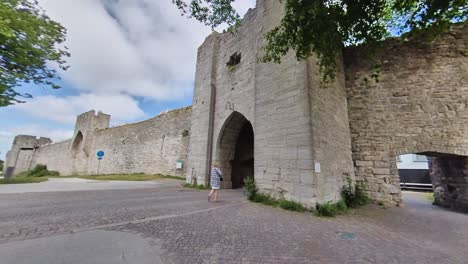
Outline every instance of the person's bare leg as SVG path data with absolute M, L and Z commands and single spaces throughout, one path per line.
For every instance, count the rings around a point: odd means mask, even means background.
M 212 196 L 215 191 L 216 190 L 212 189 L 209 194 L 208 197 L 208 201 L 210 201 L 211 196 Z
M 217 202 L 218 200 L 218 196 L 219 190 L 215 190 L 214 195 L 214 201 Z

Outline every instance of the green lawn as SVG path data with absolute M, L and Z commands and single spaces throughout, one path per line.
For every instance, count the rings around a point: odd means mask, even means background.
M 107 180 L 128 181 L 147 181 L 163 179 L 168 179 L 185 180 L 185 178 L 176 176 L 165 175 L 157 174 L 151 175 L 153 174 L 110 174 L 108 175 L 97 175 L 77 176 L 80 178 L 95 180 Z
M 0 184 L 15 184 L 30 183 L 34 183 L 43 182 L 48 180 L 48 177 L 14 177 L 10 180 L 0 179 Z
M 76 176 L 58 176 L 54 175 L 50 176 L 44 176 L 38 177 L 26 176 L 26 172 L 16 176 L 9 180 L 0 179 L 0 184 L 11 184 L 34 183 L 42 182 L 46 181 L 50 178 L 73 178 L 73 177 L 86 179 L 97 180 L 104 180 L 127 181 L 147 181 L 165 179 L 185 180 L 185 178 L 176 176 L 156 174 L 153 175 L 149 174 L 120 174 L 98 175 Z

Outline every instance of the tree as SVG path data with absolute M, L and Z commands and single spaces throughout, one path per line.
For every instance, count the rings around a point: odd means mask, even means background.
M 4 161 L 2 160 L 0 160 L 0 173 L 2 173 L 4 165 Z
M 66 29 L 58 23 L 50 19 L 39 6 L 37 0 L 0 0 L 0 107 L 22 102 L 20 98 L 30 98 L 32 95 L 18 92 L 16 88 L 25 83 L 30 83 L 49 86 L 55 89 L 61 88 L 53 82 L 59 78 L 57 72 L 49 63 L 56 63 L 59 69 L 66 70 L 67 68 L 64 58 L 69 56 L 67 48 L 61 45 L 65 40 Z
M 319 65 L 325 80 L 334 78 L 336 67 L 336 58 L 340 53 L 343 47 L 347 45 L 362 45 L 375 46 L 382 40 L 392 35 L 403 34 L 402 39 L 419 36 L 429 40 L 448 30 L 453 22 L 466 23 L 468 16 L 468 0 L 282 0 L 285 9 L 284 14 L 279 25 L 265 35 L 266 43 L 264 47 L 265 55 L 262 59 L 263 62 L 281 62 L 281 58 L 290 50 L 294 50 L 298 59 L 302 60 L 314 54 L 319 58 Z M 196 19 L 213 28 L 223 23 L 234 25 L 238 20 L 239 16 L 232 6 L 233 0 L 192 0 L 188 3 L 183 0 L 173 0 L 174 4 L 181 10 L 182 14 Z

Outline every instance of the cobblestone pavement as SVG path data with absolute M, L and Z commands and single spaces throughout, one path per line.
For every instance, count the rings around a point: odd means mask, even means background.
M 375 206 L 353 211 L 346 215 L 331 219 L 315 217 L 309 213 L 297 213 L 246 202 L 239 191 L 226 190 L 222 192 L 222 202 L 209 204 L 206 200 L 207 191 L 184 190 L 171 183 L 156 188 L 133 190 L 95 191 L 13 194 L 0 195 L 0 245 L 14 241 L 96 229 L 127 232 L 155 241 L 162 260 L 166 263 L 468 263 L 468 215 L 451 212 L 433 206 L 419 194 L 405 193 L 406 208 L 383 209 Z

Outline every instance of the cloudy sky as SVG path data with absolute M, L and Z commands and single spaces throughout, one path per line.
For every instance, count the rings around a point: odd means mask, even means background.
M 49 16 L 67 28 L 67 44 L 72 55 L 68 60 L 71 69 L 62 73 L 61 89 L 57 90 L 39 86 L 22 87 L 21 91 L 30 93 L 35 97 L 24 104 L 0 108 L 0 159 L 4 159 L 6 152 L 11 146 L 13 137 L 18 134 L 25 134 L 50 137 L 55 141 L 71 138 L 76 115 L 92 109 L 99 110 L 112 115 L 111 122 L 112 126 L 144 120 L 156 115 L 165 110 L 191 105 L 193 89 L 197 48 L 210 33 L 211 29 L 202 25 L 196 21 L 181 17 L 179 12 L 170 0 L 39 0 Z M 255 0 L 235 0 L 235 7 L 241 15 L 255 5 Z

